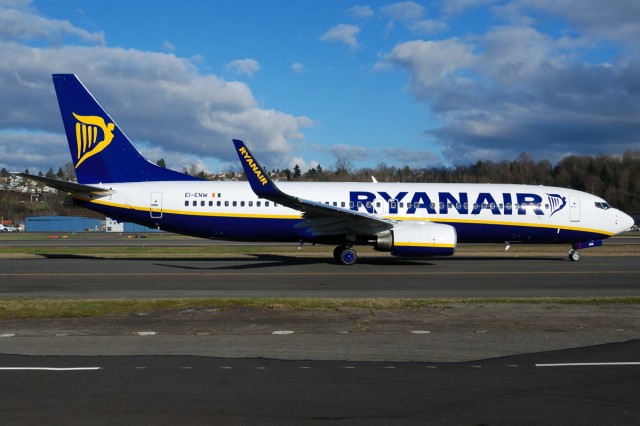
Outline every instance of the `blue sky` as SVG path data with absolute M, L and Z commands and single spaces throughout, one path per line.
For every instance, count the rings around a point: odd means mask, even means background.
M 350 160 L 355 167 L 388 165 L 419 167 L 464 164 L 482 160 L 513 160 L 521 151 L 554 162 L 569 154 L 611 154 L 640 149 L 640 44 L 640 3 L 631 1 L 573 0 L 459 0 L 423 2 L 301 1 L 124 1 L 0 0 L 0 166 L 14 170 L 45 170 L 65 164 L 70 160 L 49 74 L 75 72 L 150 161 L 164 158 L 169 167 L 180 170 L 193 164 L 212 172 L 238 168 L 230 138 L 244 138 L 269 168 L 333 166 L 337 158 Z

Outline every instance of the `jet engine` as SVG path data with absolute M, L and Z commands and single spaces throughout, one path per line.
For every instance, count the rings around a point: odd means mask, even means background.
M 439 224 L 428 222 L 412 222 L 408 223 L 404 222 L 390 230 L 377 234 L 374 249 L 378 251 L 390 251 L 393 256 L 413 256 L 417 257 L 453 255 L 457 241 L 457 237 L 455 228 L 449 225 Z

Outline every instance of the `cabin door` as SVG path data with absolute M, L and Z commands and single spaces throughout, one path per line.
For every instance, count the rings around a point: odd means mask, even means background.
M 579 222 L 580 220 L 580 207 L 579 198 L 576 196 L 569 196 L 570 217 L 570 221 L 573 222 Z
M 162 218 L 162 192 L 152 192 L 150 200 L 150 214 L 151 218 Z

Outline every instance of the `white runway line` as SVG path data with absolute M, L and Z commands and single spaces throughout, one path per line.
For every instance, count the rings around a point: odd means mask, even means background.
M 636 365 L 640 365 L 640 362 L 593 362 L 591 363 L 566 363 L 544 364 L 535 364 L 536 367 L 561 367 L 582 366 L 621 366 Z
M 90 371 L 101 370 L 103 367 L 70 367 L 66 368 L 46 367 L 0 367 L 0 370 L 5 371 Z

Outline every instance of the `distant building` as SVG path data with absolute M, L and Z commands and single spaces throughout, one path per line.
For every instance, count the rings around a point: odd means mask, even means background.
M 100 219 L 84 217 L 68 216 L 38 216 L 34 217 L 27 217 L 25 221 L 25 232 L 99 232 L 103 230 L 103 221 Z
M 127 222 L 119 222 L 115 220 L 110 218 L 106 218 L 105 223 L 105 232 L 126 233 L 143 233 L 164 232 L 160 230 L 155 228 L 151 228 L 133 223 Z
M 26 218 L 26 222 L 24 228 L 25 232 L 105 232 L 128 233 L 146 233 L 163 232 L 163 231 L 128 222 L 121 222 L 108 218 L 104 220 L 94 218 L 71 216 L 38 216 Z

